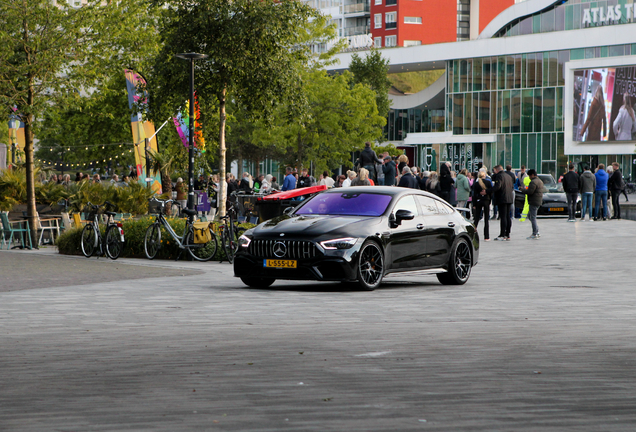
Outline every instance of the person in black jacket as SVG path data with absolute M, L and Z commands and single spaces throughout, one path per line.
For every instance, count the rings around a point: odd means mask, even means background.
M 404 166 L 402 173 L 402 176 L 398 185 L 400 187 L 404 187 L 408 188 L 419 189 L 419 184 L 416 178 L 412 174 L 411 170 L 408 166 Z
M 575 222 L 576 204 L 578 198 L 579 190 L 579 175 L 574 170 L 575 167 L 573 163 L 569 163 L 569 170 L 567 174 L 565 174 L 562 180 L 562 185 L 567 198 L 568 208 L 568 222 Z
M 440 197 L 450 203 L 453 198 L 451 195 L 452 189 L 453 183 L 454 185 L 454 180 L 451 175 L 450 168 L 448 163 L 442 163 L 440 167 L 439 179 L 441 191 Z
M 360 167 L 367 169 L 369 172 L 369 178 L 375 182 L 377 176 L 375 170 L 375 164 L 382 164 L 382 160 L 378 158 L 375 152 L 371 147 L 371 143 L 366 141 L 365 147 L 362 151 L 359 158 L 359 163 Z
M 476 229 L 483 214 L 484 224 L 484 241 L 490 241 L 489 232 L 489 217 L 491 197 L 492 185 L 491 181 L 487 178 L 485 170 L 478 173 L 478 179 L 473 183 L 472 192 L 473 199 L 472 200 L 474 219 L 474 225 Z
M 608 189 L 611 193 L 611 197 L 613 209 L 613 217 L 610 219 L 621 219 L 620 199 L 620 195 L 623 189 L 623 183 L 622 174 L 620 170 L 620 166 L 617 162 L 613 162 L 612 165 L 614 171 L 608 181 Z
M 382 168 L 384 175 L 384 186 L 394 186 L 397 174 L 396 168 L 396 163 L 392 160 L 391 156 L 384 156 L 384 162 Z
M 511 207 L 514 202 L 514 183 L 512 177 L 504 172 L 502 165 L 498 165 L 493 169 L 495 173 L 493 177 L 494 185 L 492 189 L 496 197 L 499 208 L 500 226 L 500 235 L 494 240 L 510 240 L 510 234 L 512 222 L 510 215 Z

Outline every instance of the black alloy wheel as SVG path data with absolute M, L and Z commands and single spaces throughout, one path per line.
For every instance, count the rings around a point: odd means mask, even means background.
M 439 282 L 445 285 L 460 285 L 464 284 L 468 281 L 472 267 L 472 259 L 470 246 L 467 240 L 462 238 L 455 242 L 450 257 L 448 264 L 448 271 L 445 273 L 436 274 Z
M 372 241 L 366 240 L 360 251 L 360 255 L 357 273 L 358 273 L 358 283 L 361 288 L 369 291 L 373 290 L 379 286 L 382 280 L 385 271 L 383 253 L 379 245 Z

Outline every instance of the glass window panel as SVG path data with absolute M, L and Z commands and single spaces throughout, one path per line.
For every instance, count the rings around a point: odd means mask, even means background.
M 536 145 L 535 162 L 534 166 L 537 170 L 539 173 L 539 169 L 541 165 L 542 155 L 542 134 L 536 134 Z
M 615 46 L 610 46 L 609 49 L 609 56 L 611 57 L 616 56 L 620 56 L 624 55 L 624 46 L 622 45 L 619 45 Z
M 604 46 L 602 47 L 601 48 L 601 57 L 604 58 L 609 56 L 609 47 L 605 46 Z
M 453 86 L 454 73 L 453 68 L 453 62 L 448 60 L 446 68 L 447 72 L 447 81 L 446 85 L 447 93 L 451 93 L 454 91 Z
M 497 71 L 497 77 L 498 75 L 497 83 L 498 81 L 497 88 L 500 89 L 505 89 L 506 83 L 506 62 L 505 64 L 506 58 L 507 57 L 501 56 L 498 58 Z
M 464 129 L 463 134 L 471 134 L 472 107 L 472 99 L 473 93 L 466 93 L 464 100 Z
M 537 144 L 536 135 L 534 134 L 527 134 L 527 160 L 525 164 L 528 169 L 532 168 L 536 169 L 537 164 L 536 163 L 536 157 L 537 153 L 536 148 Z
M 542 165 L 542 168 L 541 173 L 546 174 L 550 174 L 554 177 L 556 178 L 556 162 L 554 161 L 543 161 L 541 165 Z
M 533 24 L 531 15 L 522 20 L 519 25 L 519 34 L 522 35 L 532 34 L 532 30 Z
M 567 172 L 568 157 L 564 151 L 564 135 L 565 134 L 561 133 L 556 134 L 557 152 L 557 160 L 559 171 L 557 172 Z
M 541 31 L 541 15 L 534 15 L 533 18 L 533 32 L 534 34 L 542 32 Z
M 570 59 L 573 60 L 577 60 L 584 59 L 585 57 L 585 50 L 581 48 L 582 49 L 574 49 L 570 50 Z
M 478 91 L 482 90 L 482 75 L 483 71 L 482 66 L 482 59 L 478 58 L 473 60 L 473 91 Z
M 463 106 L 464 100 L 464 94 L 454 94 L 453 97 L 453 134 L 459 134 L 459 135 L 463 134 L 463 114 L 464 110 Z
M 521 74 L 520 72 L 521 78 L 521 87 L 524 88 L 526 87 L 526 82 L 527 82 L 526 78 L 527 72 L 527 55 L 523 53 L 521 60 Z M 517 74 L 519 74 L 519 71 L 517 71 Z
M 534 132 L 542 132 L 542 89 L 535 89 L 534 92 Z
M 572 29 L 577 29 L 581 28 L 582 19 L 581 10 L 581 5 L 577 4 L 573 5 L 573 25 Z
M 521 90 L 515 90 L 511 92 L 511 132 L 520 132 L 521 116 Z
M 526 134 L 521 134 L 520 155 L 519 167 L 523 166 L 527 166 L 528 144 L 528 135 Z
M 455 92 L 459 92 L 460 90 L 460 61 L 458 60 L 454 60 L 453 63 L 454 74 L 453 75 L 454 79 L 453 90 Z
M 551 152 L 550 154 L 551 146 L 551 134 L 547 133 L 543 134 L 542 135 L 542 145 L 541 162 L 548 160 L 551 160 Z
M 527 75 L 526 73 L 527 82 L 526 87 L 531 88 L 535 87 L 535 78 L 536 72 L 535 70 L 536 66 L 535 53 L 531 53 L 526 55 L 527 59 L 526 61 L 527 67 Z
M 472 119 L 472 134 L 479 134 L 480 117 L 481 113 L 480 112 L 481 102 L 480 93 L 473 93 Z
M 415 112 L 415 118 L 414 129 L 416 133 L 422 132 L 422 110 L 416 109 Z
M 585 48 L 585 58 L 587 59 L 594 58 L 595 56 L 595 49 L 593 48 Z
M 485 90 L 490 90 L 491 88 L 490 82 L 491 70 L 490 58 L 487 57 L 482 59 L 482 88 Z
M 555 126 L 554 122 L 555 116 L 555 88 L 544 88 L 543 91 L 543 123 L 542 121 L 543 131 L 553 132 Z
M 549 81 L 548 86 L 557 86 L 558 70 L 558 51 L 553 51 L 549 53 Z
M 560 31 L 565 30 L 565 5 L 559 5 L 555 10 L 555 29 L 556 31 Z
M 573 29 L 574 10 L 573 5 L 566 5 L 565 16 L 565 30 L 569 30 Z
M 535 83 L 535 87 L 542 87 L 543 67 L 543 54 L 541 53 L 537 53 L 535 54 L 536 58 L 536 70 Z
M 555 130 L 559 132 L 564 130 L 563 127 L 564 122 L 563 115 L 564 108 L 563 93 L 563 87 L 556 87 L 556 100 L 555 105 L 556 103 L 555 110 L 556 108 L 555 117 Z
M 521 132 L 533 132 L 533 123 L 534 101 L 534 92 L 531 88 L 530 90 L 523 90 L 522 97 L 522 117 Z
M 563 50 L 558 52 L 558 69 L 557 86 L 564 86 L 565 82 L 565 65 L 569 60 L 570 56 L 570 52 L 567 50 Z
M 466 86 L 466 91 L 471 91 L 472 87 L 472 75 L 473 71 L 472 64 L 472 59 L 468 59 L 467 61 L 466 59 L 466 79 L 467 77 Z
M 506 89 L 513 89 L 515 80 L 515 56 L 511 55 L 506 56 Z
M 467 90 L 467 61 L 465 60 L 460 60 L 459 62 L 460 82 L 459 91 L 462 92 L 466 92 Z
M 508 134 L 506 135 L 505 136 L 505 151 L 504 162 L 500 164 L 505 168 L 506 165 L 511 164 L 512 166 L 512 136 L 514 135 Z
M 482 92 L 480 95 L 480 105 L 479 128 L 479 133 L 484 134 L 488 134 L 490 131 L 491 105 L 490 101 L 491 93 L 489 92 Z
M 557 158 L 557 142 L 556 138 L 558 134 L 553 133 L 552 135 L 551 133 L 551 158 L 552 160 L 556 160 Z
M 510 116 L 511 112 L 510 103 L 510 91 L 502 91 L 502 99 L 501 122 L 501 133 L 510 133 Z
M 407 121 L 405 125 L 405 129 L 404 129 L 406 133 L 411 133 L 415 132 L 414 130 L 415 120 L 414 115 L 415 117 L 414 110 L 415 109 L 408 109 L 408 114 Z
M 521 164 L 521 138 L 520 134 L 514 134 L 512 137 L 512 151 L 511 164 L 513 168 L 519 168 Z
M 541 31 L 542 33 L 555 31 L 555 10 L 553 9 L 545 12 L 541 14 Z
M 497 92 L 493 91 L 494 92 L 490 92 L 490 133 L 498 133 L 497 125 L 497 121 L 498 103 Z
M 543 55 L 543 87 L 547 87 L 549 84 L 548 85 L 549 79 L 549 52 L 544 52 Z
M 595 58 L 600 58 L 601 56 L 601 47 L 595 47 Z
M 496 154 L 494 158 L 493 159 L 493 164 L 495 164 L 495 162 L 500 165 L 505 166 L 505 139 L 506 135 L 498 135 L 497 138 L 497 145 Z M 492 170 L 492 167 L 488 167 L 491 168 Z
M 515 61 L 514 76 L 514 88 L 518 89 L 522 87 L 521 82 L 522 75 L 521 70 L 521 55 L 519 54 L 514 56 Z
M 393 141 L 395 141 L 394 123 L 395 119 L 395 111 L 390 109 L 388 123 L 387 122 L 388 127 L 388 140 Z
M 453 108 L 453 96 L 449 95 L 447 99 L 446 112 L 446 129 L 447 131 L 451 131 L 453 130 L 452 126 L 453 116 L 452 118 Z
M 632 44 L 631 49 L 631 51 L 632 55 L 636 54 L 636 44 Z M 635 19 L 634 21 L 636 21 Z

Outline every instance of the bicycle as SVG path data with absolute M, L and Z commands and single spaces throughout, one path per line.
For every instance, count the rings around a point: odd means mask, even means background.
M 123 250 L 124 238 L 123 226 L 121 222 L 115 222 L 111 219 L 117 213 L 108 211 L 106 207 L 115 207 L 110 202 L 106 201 L 104 205 L 100 206 L 88 202 L 85 208 L 86 218 L 87 222 L 82 231 L 81 236 L 81 247 L 83 255 L 88 258 L 94 255 L 97 250 L 99 251 L 99 256 L 106 254 L 110 259 L 114 260 L 118 258 Z M 108 217 L 104 238 L 102 237 L 99 225 L 99 219 L 97 216 L 101 207 L 105 208 L 103 213 Z
M 233 201 L 228 199 L 229 206 L 226 215 L 220 218 L 222 220 L 226 220 L 225 224 L 219 227 L 219 231 L 221 236 L 221 243 L 226 254 L 229 263 L 233 263 L 233 259 L 235 254 L 238 249 L 238 240 L 245 230 L 244 228 L 241 228 L 236 225 L 236 217 L 237 209 L 240 205 L 238 202 L 237 192 L 231 192 L 233 193 L 229 196 L 234 198 Z
M 154 259 L 161 247 L 161 227 L 163 227 L 178 245 L 180 252 L 176 259 L 179 259 L 183 250 L 187 250 L 191 257 L 198 261 L 208 261 L 215 255 L 218 247 L 218 242 L 209 224 L 199 227 L 194 227 L 194 216 L 199 212 L 186 208 L 180 211 L 187 216 L 186 223 L 182 236 L 177 235 L 165 217 L 167 209 L 171 208 L 173 200 L 159 200 L 154 198 L 149 201 L 149 213 L 153 213 L 157 214 L 155 221 L 148 228 L 145 235 L 144 244 L 145 253 L 148 259 Z M 200 243 L 196 242 L 195 230 L 200 230 L 202 236 L 206 237 L 205 229 L 209 230 L 209 238 L 206 242 Z

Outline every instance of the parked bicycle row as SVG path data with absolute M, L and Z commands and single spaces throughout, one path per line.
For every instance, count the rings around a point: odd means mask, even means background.
M 176 259 L 186 250 L 191 258 L 198 261 L 208 261 L 215 257 L 220 244 L 230 264 L 238 247 L 238 240 L 245 229 L 238 226 L 237 215 L 238 204 L 236 194 L 232 193 L 226 216 L 220 218 L 221 223 L 216 225 L 208 221 L 196 221 L 197 211 L 182 207 L 174 200 L 164 200 L 153 198 L 149 200 L 149 214 L 153 215 L 154 219 L 146 231 L 144 238 L 144 251 L 147 259 L 154 259 L 165 242 L 173 241 L 178 247 L 179 252 Z M 96 205 L 89 202 L 84 209 L 86 222 L 81 234 L 81 251 L 85 257 L 106 256 L 114 260 L 121 256 L 125 243 L 124 227 L 122 222 L 114 220 L 116 213 L 109 210 L 115 207 L 108 201 L 101 205 Z M 168 217 L 176 214 L 185 216 L 185 225 L 182 232 L 178 234 L 169 221 Z M 106 225 L 104 231 L 100 226 L 100 221 Z M 166 233 L 169 238 L 162 238 Z

